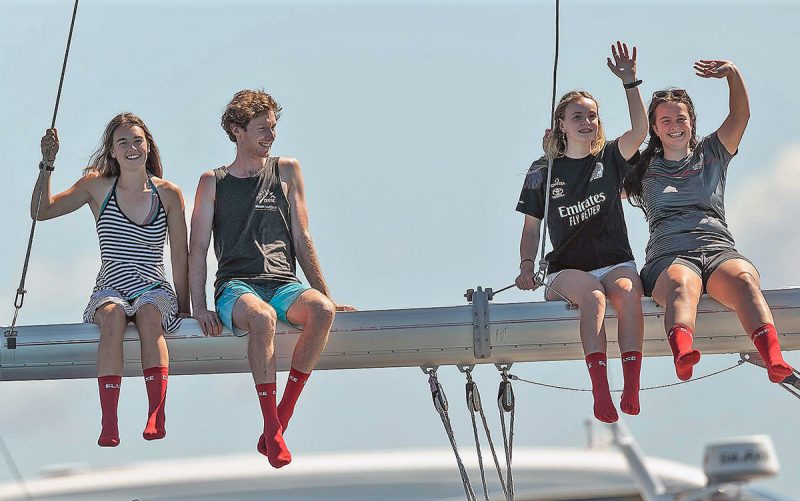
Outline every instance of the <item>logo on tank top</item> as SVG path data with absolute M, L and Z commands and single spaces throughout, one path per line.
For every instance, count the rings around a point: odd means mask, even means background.
M 601 179 L 603 177 L 604 167 L 602 163 L 603 162 L 597 162 L 589 180 L 590 182 L 597 179 Z
M 672 186 L 666 186 L 662 192 L 663 193 L 678 193 L 678 189 L 676 187 Z
M 277 211 L 277 206 L 276 202 L 277 200 L 276 195 L 269 190 L 262 188 L 259 192 L 256 201 L 254 209 L 258 210 Z

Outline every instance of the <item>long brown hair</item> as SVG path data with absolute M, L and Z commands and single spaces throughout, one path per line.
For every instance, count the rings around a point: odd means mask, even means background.
M 156 177 L 162 177 L 163 173 L 159 150 L 151 133 L 141 118 L 129 112 L 122 112 L 114 117 L 107 125 L 103 134 L 100 144 L 89 160 L 89 164 L 84 170 L 84 175 L 95 172 L 104 177 L 120 176 L 120 167 L 118 161 L 111 156 L 113 145 L 113 135 L 117 128 L 123 125 L 140 127 L 144 133 L 148 146 L 147 158 L 145 165 L 147 172 Z
M 696 132 L 696 117 L 694 105 L 688 94 L 684 91 L 677 96 L 672 93 L 673 88 L 669 88 L 654 93 L 648 107 L 649 135 L 646 148 L 642 152 L 640 158 L 635 167 L 626 177 L 622 183 L 630 204 L 643 209 L 642 182 L 645 172 L 653 160 L 659 155 L 663 154 L 663 145 L 654 130 L 656 119 L 656 110 L 659 105 L 666 102 L 684 103 L 687 107 L 691 124 L 691 135 L 688 146 L 693 150 L 698 143 Z M 656 97 L 656 94 L 666 94 L 661 97 Z
M 564 156 L 567 146 L 567 139 L 565 133 L 559 128 L 559 121 L 564 119 L 566 108 L 571 102 L 577 99 L 584 98 L 592 100 L 598 108 L 598 131 L 596 139 L 591 144 L 590 154 L 595 155 L 601 151 L 605 143 L 605 136 L 602 122 L 599 117 L 599 104 L 593 96 L 585 91 L 570 91 L 563 96 L 556 107 L 554 113 L 553 127 L 550 133 L 546 135 L 543 141 L 543 147 L 546 157 L 552 159 L 558 158 Z

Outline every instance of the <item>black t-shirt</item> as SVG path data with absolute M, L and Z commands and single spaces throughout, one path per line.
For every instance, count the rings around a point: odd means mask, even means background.
M 550 203 L 547 221 L 550 240 L 554 249 L 546 256 L 550 273 L 566 269 L 589 271 L 633 260 L 633 256 L 628 239 L 620 195 L 624 177 L 632 166 L 622 157 L 616 140 L 607 142 L 600 153 L 579 159 L 560 157 L 554 160 L 550 188 Z M 544 186 L 547 179 L 547 161 L 542 158 L 533 163 L 527 174 L 516 210 L 541 220 L 544 216 L 545 196 Z

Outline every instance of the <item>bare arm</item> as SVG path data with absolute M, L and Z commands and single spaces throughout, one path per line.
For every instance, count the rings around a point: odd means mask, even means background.
M 214 206 L 216 183 L 213 171 L 208 171 L 201 176 L 197 190 L 191 222 L 191 229 L 188 264 L 189 268 L 189 285 L 194 316 L 198 320 L 205 335 L 217 336 L 221 333 L 222 326 L 216 313 L 208 310 L 207 300 L 205 291 L 207 275 L 207 266 L 206 261 L 211 238 L 214 213 Z
M 618 143 L 621 155 L 627 160 L 635 155 L 647 136 L 649 127 L 646 110 L 638 86 L 625 90 L 631 123 L 631 128 L 620 136 Z M 615 75 L 621 79 L 623 84 L 629 84 L 636 81 L 636 64 L 637 50 L 634 46 L 629 56 L 627 45 L 618 41 L 616 46 L 612 45 L 613 63 L 611 58 L 607 58 L 607 65 Z
M 299 161 L 293 158 L 281 158 L 279 165 L 281 179 L 288 183 L 288 198 L 290 203 L 292 232 L 292 238 L 297 258 L 303 271 L 311 286 L 325 295 L 333 301 L 330 291 L 325 281 L 313 242 L 308 227 L 308 215 L 305 200 L 305 189 Z M 348 305 L 341 305 L 334 302 L 339 310 L 349 310 L 354 308 Z
M 515 282 L 518 287 L 523 290 L 528 290 L 536 288 L 534 280 L 536 265 L 536 256 L 538 249 L 540 233 L 541 220 L 529 215 L 525 215 L 525 219 L 520 244 L 520 273 Z
M 700 60 L 693 65 L 697 75 L 704 78 L 726 78 L 729 86 L 729 113 L 717 132 L 718 137 L 729 153 L 734 154 L 738 148 L 750 117 L 749 100 L 744 82 L 740 71 L 736 65 L 730 61 L 718 60 Z
M 184 201 L 181 190 L 175 185 L 171 183 L 163 183 L 162 193 L 168 196 L 161 196 L 164 201 L 167 214 L 167 223 L 169 235 L 171 260 L 173 273 L 173 280 L 178 303 L 178 313 L 188 317 L 190 313 L 190 297 L 189 292 L 187 234 Z
M 85 204 L 90 202 L 91 196 L 89 185 L 94 177 L 86 175 L 68 189 L 51 197 L 50 181 L 52 170 L 41 169 L 32 193 L 30 208 L 31 217 L 41 221 L 57 217 L 75 211 Z M 52 168 L 59 146 L 56 129 L 48 129 L 41 141 L 41 147 L 44 165 Z M 39 190 L 41 190 L 41 199 L 39 202 Z M 39 207 L 37 216 L 37 202 Z

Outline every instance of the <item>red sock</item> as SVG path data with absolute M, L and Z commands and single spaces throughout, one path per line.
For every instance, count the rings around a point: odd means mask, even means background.
M 164 438 L 166 434 L 165 425 L 165 403 L 167 388 L 169 368 L 167 367 L 156 366 L 143 370 L 144 377 L 149 404 L 148 417 L 143 434 L 144 440 L 155 440 Z
M 265 383 L 263 384 L 257 384 L 256 388 L 264 420 L 264 424 L 263 433 L 260 438 L 257 447 L 259 452 L 267 456 L 270 463 L 274 468 L 281 468 L 291 462 L 291 454 L 286 445 L 283 439 L 281 425 L 278 419 L 276 401 L 276 383 Z
M 627 414 L 632 415 L 638 415 L 640 411 L 639 395 L 640 383 L 640 374 L 642 353 L 637 351 L 630 351 L 621 354 L 621 359 L 623 372 L 624 382 L 623 390 L 621 400 L 621 410 Z
M 586 362 L 592 384 L 592 392 L 594 399 L 594 414 L 597 419 L 603 422 L 612 423 L 618 421 L 618 415 L 611 398 L 607 377 L 607 358 L 605 353 L 595 352 L 586 356 Z
M 692 349 L 693 337 L 693 330 L 686 326 L 681 324 L 676 324 L 669 330 L 668 339 L 674 358 L 674 362 L 676 369 L 676 373 L 679 379 L 685 381 L 691 379 L 693 372 L 693 366 L 699 362 L 701 355 L 700 350 Z
M 305 384 L 311 373 L 304 373 L 298 370 L 291 368 L 285 390 L 281 400 L 277 408 L 277 413 L 284 432 L 286 431 L 289 421 L 292 416 L 298 398 L 303 389 Z
M 784 361 L 781 351 L 776 329 L 773 324 L 764 324 L 754 331 L 750 336 L 761 357 L 766 364 L 770 381 L 777 383 L 781 382 L 788 376 L 792 374 L 793 370 L 791 366 Z
M 98 440 L 98 445 L 102 447 L 116 447 L 120 442 L 118 428 L 117 410 L 121 384 L 121 376 L 117 375 L 98 376 L 98 381 L 100 400 L 102 415 L 102 428 L 100 436 Z

